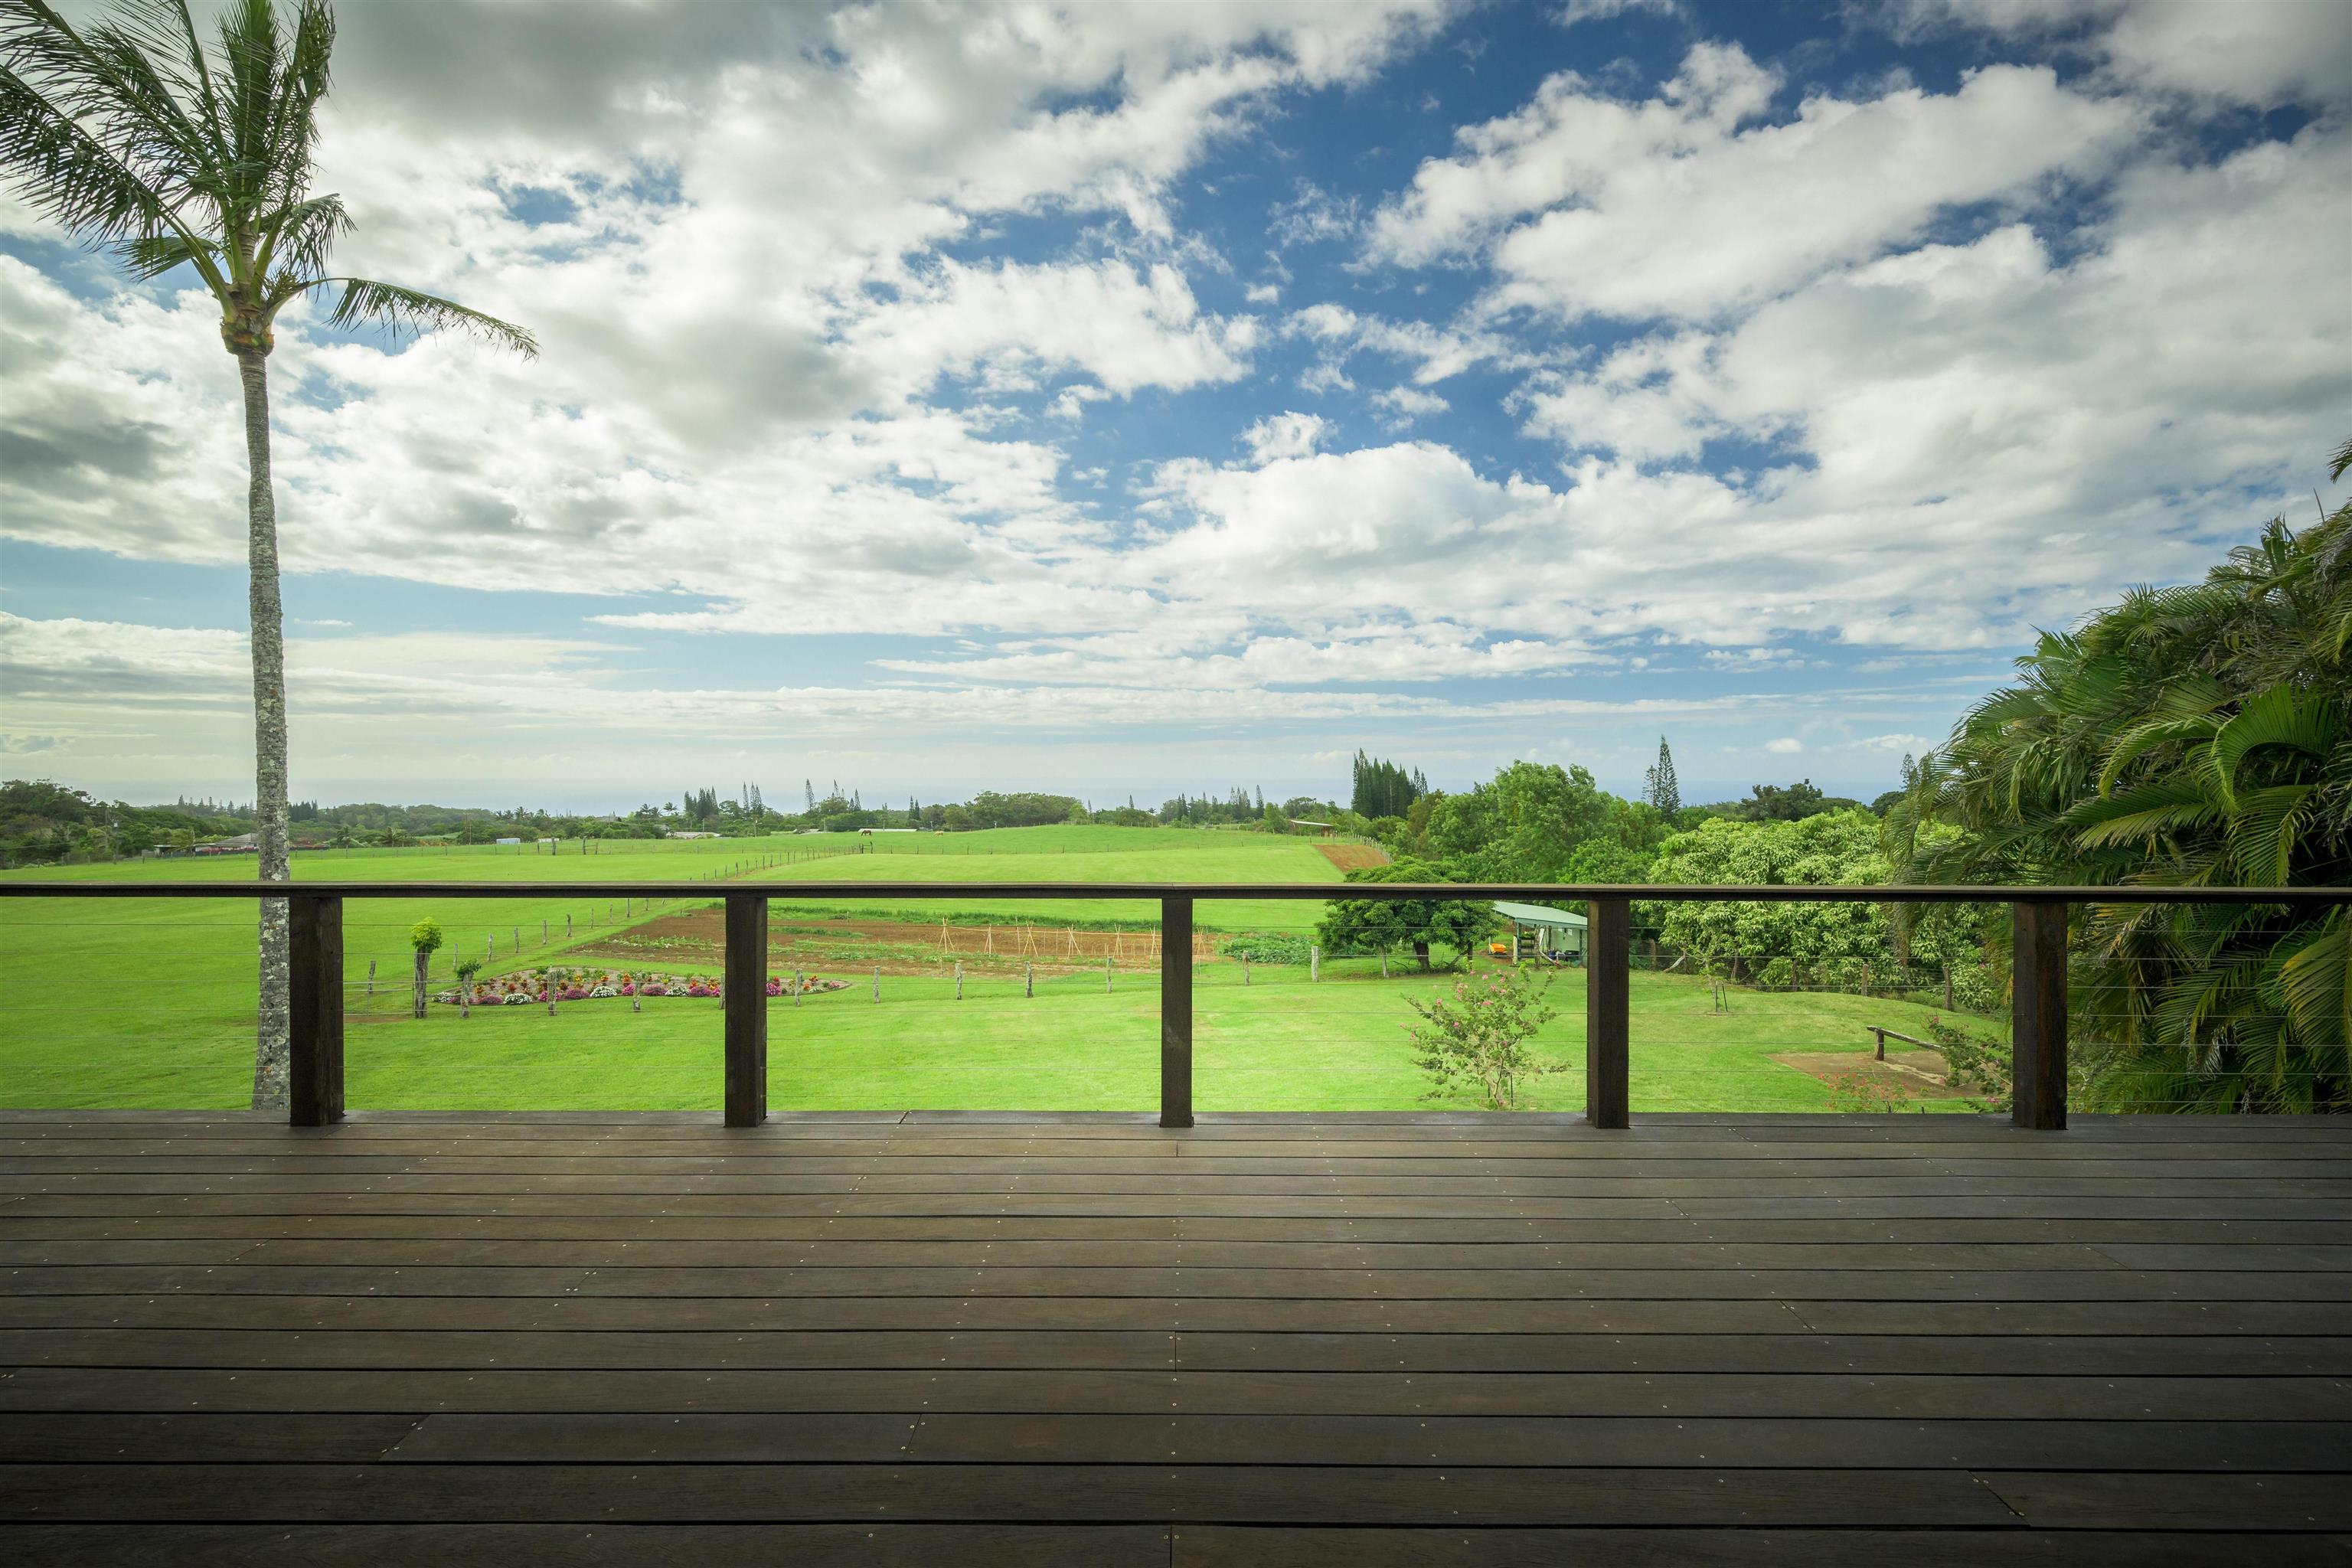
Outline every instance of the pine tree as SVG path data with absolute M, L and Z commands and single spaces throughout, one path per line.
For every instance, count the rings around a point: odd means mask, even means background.
M 1671 817 L 1680 810 L 1681 805 L 1675 768 L 1667 741 L 1662 734 L 1657 763 L 1645 771 L 1644 799 L 1664 816 Z

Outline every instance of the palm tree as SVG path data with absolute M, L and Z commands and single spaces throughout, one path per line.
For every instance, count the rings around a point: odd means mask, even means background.
M 241 374 L 248 466 L 249 604 L 256 723 L 258 872 L 261 880 L 289 880 L 286 714 L 277 524 L 271 476 L 267 371 L 276 317 L 288 305 L 330 285 L 340 289 L 331 325 L 376 324 L 398 335 L 455 327 L 530 356 L 537 347 L 527 331 L 446 300 L 378 280 L 329 274 L 329 253 L 352 223 L 338 195 L 310 194 L 319 105 L 327 91 L 335 24 L 327 0 L 292 0 L 286 18 L 272 0 L 232 0 L 218 18 L 216 48 L 208 52 L 185 0 L 119 0 L 101 22 L 78 31 L 45 0 L 0 0 L 0 176 L 35 208 L 143 280 L 187 266 L 219 301 L 222 340 Z M 257 1110 L 285 1103 L 288 1042 L 288 909 L 282 900 L 260 904 L 258 1018 L 253 1104 Z

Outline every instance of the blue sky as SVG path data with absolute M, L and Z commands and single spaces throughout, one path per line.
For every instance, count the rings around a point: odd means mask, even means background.
M 1955 721 L 2031 641 L 2135 583 L 2190 577 L 2279 510 L 2299 515 L 2352 418 L 2351 10 L 2334 5 L 1910 0 L 1882 5 L 1391 3 L 999 7 L 345 4 L 320 188 L 340 190 L 359 219 L 341 262 L 523 321 L 546 349 L 528 363 L 456 340 L 398 344 L 288 317 L 272 359 L 297 796 L 625 806 L 690 785 L 839 779 L 875 798 L 1030 786 L 1150 802 L 1181 789 L 1339 792 L 1360 746 L 1462 786 L 1516 757 L 1583 764 L 1629 792 L 1665 734 L 1694 799 L 1801 776 L 1867 798 Z M 250 794 L 241 458 L 233 368 L 186 278 L 136 288 L 0 198 L 0 765 L 137 799 Z

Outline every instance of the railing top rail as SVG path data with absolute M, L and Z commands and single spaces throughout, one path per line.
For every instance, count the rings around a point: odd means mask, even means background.
M 903 899 L 929 900 L 1017 898 L 1156 900 L 1171 896 L 1197 900 L 1628 900 L 1650 902 L 1810 901 L 1889 903 L 2042 902 L 2114 904 L 2194 903 L 2312 907 L 2352 902 L 2352 887 L 1938 886 L 1443 884 L 1349 883 L 735 880 L 538 881 L 38 881 L 0 879 L 0 897 L 262 899 L 298 897 L 478 899 L 618 897 L 687 899 L 759 896 L 793 900 Z

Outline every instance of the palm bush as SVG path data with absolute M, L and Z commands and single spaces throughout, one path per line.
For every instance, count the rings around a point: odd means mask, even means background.
M 2015 684 L 1989 696 L 1919 767 L 1888 820 L 1889 852 L 1904 879 L 2174 887 L 2345 885 L 2352 875 L 2352 502 L 2299 533 L 2277 519 L 2198 584 L 2134 592 L 2069 633 L 2043 633 Z M 2297 911 L 2280 906 L 2092 904 L 2076 911 L 2074 1035 L 2088 1054 L 2087 1100 L 2111 1109 L 2304 1111 L 2352 1110 L 2352 921 L 2343 908 Z M 2352 467 L 2350 441 L 2332 457 L 2332 478 Z

